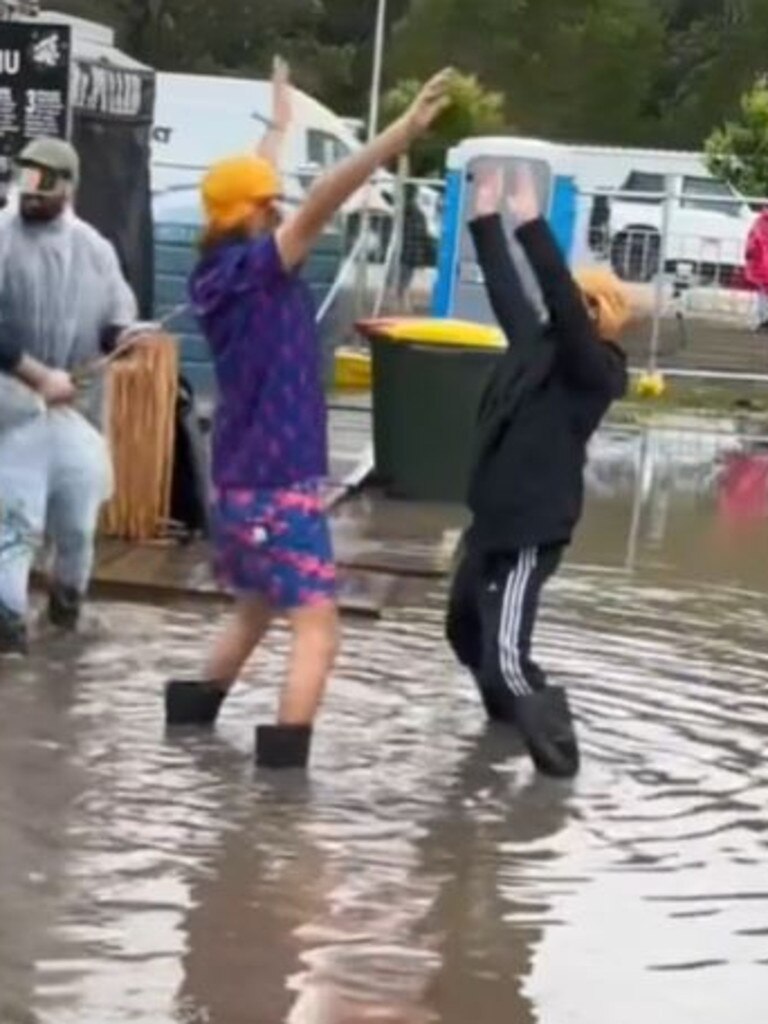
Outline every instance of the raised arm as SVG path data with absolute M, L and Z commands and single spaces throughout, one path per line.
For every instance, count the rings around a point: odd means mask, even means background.
M 290 67 L 281 57 L 275 57 L 273 64 L 272 83 L 272 117 L 270 125 L 261 140 L 256 151 L 257 156 L 267 160 L 275 167 L 279 167 L 283 144 L 291 122 L 293 113 L 290 76 Z
M 531 344 L 535 338 L 539 325 L 537 313 L 527 296 L 518 272 L 512 259 L 499 210 L 503 196 L 504 182 L 503 171 L 499 168 L 480 173 L 476 194 L 475 218 L 469 225 L 486 289 L 495 317 L 507 338 L 515 344 Z
M 530 169 L 519 171 L 515 189 L 509 198 L 510 209 L 518 224 L 517 237 L 533 269 L 542 291 L 558 342 L 563 366 L 574 385 L 587 389 L 602 391 L 619 398 L 626 389 L 626 367 L 618 352 L 599 338 L 596 327 L 589 315 L 584 298 L 570 272 L 551 229 L 540 213 L 535 183 Z
M 448 95 L 452 72 L 448 70 L 435 76 L 423 89 L 407 113 L 366 146 L 321 176 L 311 187 L 303 204 L 277 231 L 275 237 L 283 265 L 289 271 L 304 261 L 316 239 L 346 200 L 362 187 L 377 169 L 405 152 L 414 140 L 428 131 L 434 121 L 450 102 Z

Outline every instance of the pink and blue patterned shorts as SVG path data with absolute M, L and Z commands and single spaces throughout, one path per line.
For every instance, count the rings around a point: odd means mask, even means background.
M 221 490 L 214 494 L 213 520 L 214 568 L 220 584 L 233 593 L 242 596 L 261 596 L 276 610 L 288 610 L 331 602 L 336 599 L 337 579 L 330 529 L 320 489 L 315 485 L 297 485 L 287 489 Z

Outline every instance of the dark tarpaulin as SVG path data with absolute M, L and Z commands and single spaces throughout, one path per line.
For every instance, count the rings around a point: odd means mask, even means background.
M 82 164 L 82 178 L 77 201 L 78 213 L 111 241 L 116 248 L 125 273 L 136 294 L 143 318 L 150 318 L 153 306 L 153 252 L 150 171 L 151 135 L 154 112 L 155 80 L 153 71 L 134 66 L 123 67 L 106 61 L 91 62 L 78 57 L 76 38 L 73 65 L 73 95 L 72 140 L 79 153 Z
M 152 129 L 154 116 L 155 74 L 119 54 L 125 65 L 104 61 L 92 62 L 78 57 L 75 39 L 72 139 L 82 162 L 82 177 L 78 195 L 78 213 L 114 243 L 126 275 L 139 300 L 142 318 L 151 319 L 153 311 L 154 250 L 150 174 Z M 205 441 L 201 433 L 191 390 L 182 379 L 177 403 L 171 517 L 191 533 L 208 534 L 207 457 Z
M 79 54 L 76 34 L 72 72 L 73 90 L 72 141 L 78 150 L 82 165 L 82 177 L 78 197 L 78 213 L 114 243 L 125 273 L 138 298 L 143 319 L 151 319 L 153 311 L 154 250 L 150 175 L 152 130 L 154 117 L 155 74 L 114 49 L 106 59 L 88 60 Z M 177 405 L 171 517 L 193 533 L 207 533 L 207 457 L 205 441 L 201 434 L 191 391 L 182 379 Z

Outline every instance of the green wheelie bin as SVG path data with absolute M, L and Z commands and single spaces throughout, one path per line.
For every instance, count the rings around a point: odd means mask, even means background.
M 358 327 L 371 344 L 372 369 L 373 431 L 376 479 L 390 497 L 429 502 L 461 502 L 465 500 L 479 401 L 489 376 L 506 346 L 499 329 L 460 321 L 401 318 L 365 322 Z

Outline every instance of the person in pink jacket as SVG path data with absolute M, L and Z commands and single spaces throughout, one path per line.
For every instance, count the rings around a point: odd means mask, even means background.
M 745 273 L 748 282 L 758 290 L 758 331 L 768 331 L 768 208 L 761 211 L 751 230 L 747 240 Z

